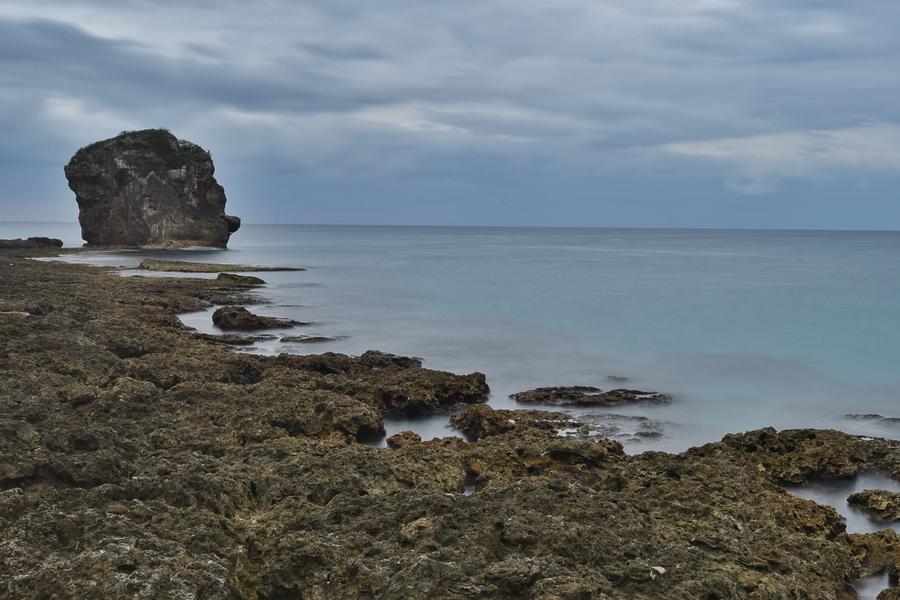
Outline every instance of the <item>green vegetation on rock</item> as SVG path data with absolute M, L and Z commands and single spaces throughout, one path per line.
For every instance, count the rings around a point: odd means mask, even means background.
M 174 169 L 178 169 L 190 163 L 211 161 L 209 153 L 193 143 L 180 140 L 165 128 L 130 131 L 124 131 L 114 138 L 102 141 L 83 147 L 79 152 L 92 152 L 105 146 L 117 152 L 127 152 L 132 167 L 142 175 Z

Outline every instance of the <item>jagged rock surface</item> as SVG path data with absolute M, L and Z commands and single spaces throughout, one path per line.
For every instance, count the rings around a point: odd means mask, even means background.
M 847 500 L 849 504 L 860 508 L 876 519 L 883 522 L 892 522 L 900 520 L 900 493 L 883 490 L 867 489 L 850 495 Z
M 214 280 L 116 277 L 95 267 L 23 260 L 5 250 L 0 265 L 0 306 L 29 316 L 0 320 L 0 598 L 194 598 L 198 600 L 353 599 L 695 600 L 855 599 L 850 581 L 883 569 L 897 573 L 897 539 L 893 532 L 850 536 L 836 511 L 786 493 L 778 481 L 846 477 L 869 471 L 900 479 L 900 443 L 827 431 L 766 429 L 737 435 L 677 455 L 653 452 L 628 457 L 616 440 L 572 441 L 538 425 L 554 417 L 534 411 L 472 411 L 467 420 L 485 433 L 476 443 L 449 438 L 421 442 L 412 434 L 397 434 L 387 450 L 357 442 L 379 430 L 388 411 L 436 410 L 484 400 L 488 391 L 482 374 L 456 375 L 423 369 L 418 360 L 374 352 L 355 358 L 336 354 L 274 357 L 234 353 L 186 329 L 175 315 L 211 304 L 236 304 L 250 299 L 245 288 L 229 290 Z
M 240 218 L 225 215 L 226 198 L 223 187 L 215 180 L 213 162 L 209 153 L 196 144 L 178 139 L 168 131 L 160 129 L 124 132 L 117 137 L 94 143 L 78 150 L 64 170 L 70 188 L 76 195 L 83 238 L 89 245 L 106 245 L 151 247 L 206 246 L 225 247 L 231 234 L 240 227 Z

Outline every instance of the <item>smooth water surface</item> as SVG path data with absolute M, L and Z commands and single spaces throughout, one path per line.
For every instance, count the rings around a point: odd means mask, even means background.
M 491 405 L 511 408 L 510 393 L 538 386 L 584 384 L 609 389 L 608 375 L 627 376 L 626 386 L 672 393 L 676 400 L 669 406 L 616 408 L 615 414 L 647 416 L 663 424 L 663 437 L 628 445 L 631 452 L 647 449 L 677 450 L 719 438 L 725 433 L 763 427 L 833 427 L 860 434 L 897 437 L 898 425 L 879 419 L 846 419 L 848 413 L 900 416 L 900 232 L 748 231 L 246 225 L 233 237 L 230 249 L 95 253 L 74 258 L 98 264 L 134 266 L 145 256 L 185 260 L 307 267 L 305 272 L 263 273 L 269 285 L 260 292 L 272 302 L 253 310 L 316 323 L 293 332 L 347 337 L 339 341 L 314 345 L 268 343 L 256 351 L 304 353 L 330 351 L 356 354 L 371 348 L 424 358 L 426 366 L 459 372 L 484 371 L 493 390 Z M 0 227 L 0 237 L 59 234 L 69 244 L 79 244 L 77 226 L 8 224 Z M 451 434 L 444 417 L 414 423 L 390 422 L 389 433 L 412 426 L 426 436 Z M 184 317 L 191 326 L 212 331 L 208 312 Z

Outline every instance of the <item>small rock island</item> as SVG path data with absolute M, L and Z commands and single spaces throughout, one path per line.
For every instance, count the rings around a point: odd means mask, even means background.
M 240 218 L 225 214 L 226 195 L 223 188 L 214 177 L 214 167 L 210 153 L 194 143 L 179 139 L 164 128 L 124 132 L 113 138 L 94 143 L 77 151 L 65 169 L 69 187 L 76 194 L 83 239 L 90 245 L 105 245 L 147 247 L 226 246 L 230 236 L 240 227 Z

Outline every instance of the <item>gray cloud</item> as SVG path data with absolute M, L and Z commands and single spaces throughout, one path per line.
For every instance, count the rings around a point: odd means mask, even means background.
M 313 182 L 320 202 L 334 203 L 351 178 L 384 190 L 376 200 L 400 221 L 408 207 L 393 198 L 463 185 L 486 203 L 514 188 L 528 206 L 546 206 L 547 218 L 563 209 L 572 221 L 630 214 L 625 201 L 662 209 L 665 200 L 645 195 L 675 188 L 700 225 L 709 220 L 709 204 L 692 198 L 754 194 L 758 199 L 779 194 L 784 178 L 808 180 L 811 194 L 822 173 L 856 193 L 859 177 L 897 178 L 896 162 L 876 159 L 880 148 L 891 148 L 900 122 L 899 7 L 893 0 L 872 0 L 863 11 L 838 1 L 710 0 L 644 0 L 626 3 L 579 0 L 521 2 L 501 0 L 423 3 L 403 0 L 374 4 L 340 0 L 297 2 L 66 2 L 6 2 L 0 8 L 0 112 L 5 136 L 0 142 L 0 175 L 47 200 L 34 205 L 35 217 L 68 201 L 58 167 L 77 146 L 126 128 L 166 126 L 213 149 L 221 175 L 239 195 L 253 187 L 255 217 L 265 221 L 282 209 L 277 178 Z M 838 149 L 804 155 L 811 131 L 870 152 L 865 160 L 837 160 Z M 767 141 L 776 141 L 792 160 L 764 159 Z M 836 196 L 827 212 L 839 221 L 843 210 Z M 571 202 L 546 191 L 565 184 Z M 34 167 L 27 181 L 14 164 Z M 20 200 L 0 197 L 0 208 Z M 345 218 L 348 212 L 337 207 L 332 214 Z

